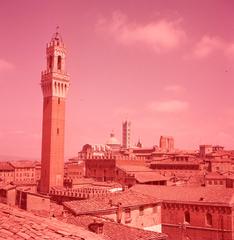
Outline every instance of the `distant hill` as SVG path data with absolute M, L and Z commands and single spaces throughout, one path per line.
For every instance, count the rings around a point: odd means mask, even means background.
M 36 158 L 26 157 L 15 156 L 5 155 L 0 155 L 0 162 L 7 161 L 11 161 L 26 160 L 34 160 L 32 161 L 36 160 L 40 160 Z

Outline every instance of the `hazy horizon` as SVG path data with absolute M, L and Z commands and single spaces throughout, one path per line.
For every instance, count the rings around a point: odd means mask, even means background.
M 72 79 L 66 103 L 65 156 L 76 156 L 84 144 L 105 144 L 112 129 L 121 143 L 122 121 L 127 119 L 132 122 L 132 145 L 140 138 L 144 146 L 158 145 L 160 135 L 174 136 L 176 149 L 198 149 L 199 144 L 218 144 L 234 150 L 234 103 L 233 98 L 234 80 L 234 14 L 234 2 L 229 0 L 219 1 L 218 0 L 198 2 L 194 0 L 189 1 L 141 0 L 110 1 L 106 0 L 80 1 L 55 1 L 1 0 L 0 5 L 0 29 L 1 33 L 0 56 L 0 92 L 1 96 L 0 107 L 2 111 L 0 130 L 0 155 L 11 156 L 22 156 L 40 160 L 41 148 L 42 114 L 42 103 L 43 99 L 40 84 L 41 71 L 46 68 L 46 45 L 51 39 L 57 25 L 59 25 L 61 34 L 68 50 L 67 59 L 67 70 Z

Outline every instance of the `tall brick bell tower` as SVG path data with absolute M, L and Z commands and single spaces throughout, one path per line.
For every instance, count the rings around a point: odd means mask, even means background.
M 41 178 L 39 188 L 40 193 L 48 194 L 52 186 L 63 186 L 64 170 L 64 138 L 65 116 L 65 101 L 69 86 L 69 77 L 66 72 L 65 68 L 66 54 L 66 49 L 57 28 L 56 32 L 49 43 L 48 43 L 46 48 L 47 64 L 47 69 L 41 73 L 41 86 L 43 94 L 43 118 L 42 141 L 41 164 Z

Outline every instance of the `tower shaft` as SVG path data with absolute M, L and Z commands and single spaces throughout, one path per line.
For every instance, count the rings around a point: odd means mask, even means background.
M 124 121 L 122 124 L 122 147 L 125 148 L 130 148 L 131 146 L 131 122 L 127 121 Z
M 64 140 L 65 118 L 65 102 L 67 93 L 69 86 L 69 77 L 65 71 L 65 63 L 66 49 L 60 37 L 57 32 L 48 45 L 46 50 L 47 56 L 47 69 L 42 72 L 41 83 L 43 94 L 43 112 L 42 135 L 41 167 L 40 193 L 49 193 L 51 187 L 58 186 L 63 186 L 64 170 Z

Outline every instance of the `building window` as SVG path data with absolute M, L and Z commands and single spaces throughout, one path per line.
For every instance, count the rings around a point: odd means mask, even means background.
M 58 98 L 58 104 L 60 104 L 60 98 Z
M 59 128 L 57 128 L 57 135 L 59 135 Z
M 62 60 L 61 56 L 58 56 L 58 65 L 57 66 L 58 70 L 61 70 L 61 66 Z
M 131 221 L 131 209 L 130 208 L 126 208 L 125 211 L 125 223 L 130 223 Z
M 189 211 L 185 211 L 184 216 L 184 222 L 191 224 L 190 223 L 190 215 Z
M 209 185 L 212 185 L 212 181 L 210 179 L 209 181 Z
M 145 207 L 141 206 L 139 208 L 139 216 L 143 216 L 144 214 L 144 208 Z
M 206 216 L 206 223 L 208 226 L 212 226 L 212 215 L 209 213 L 207 213 Z

